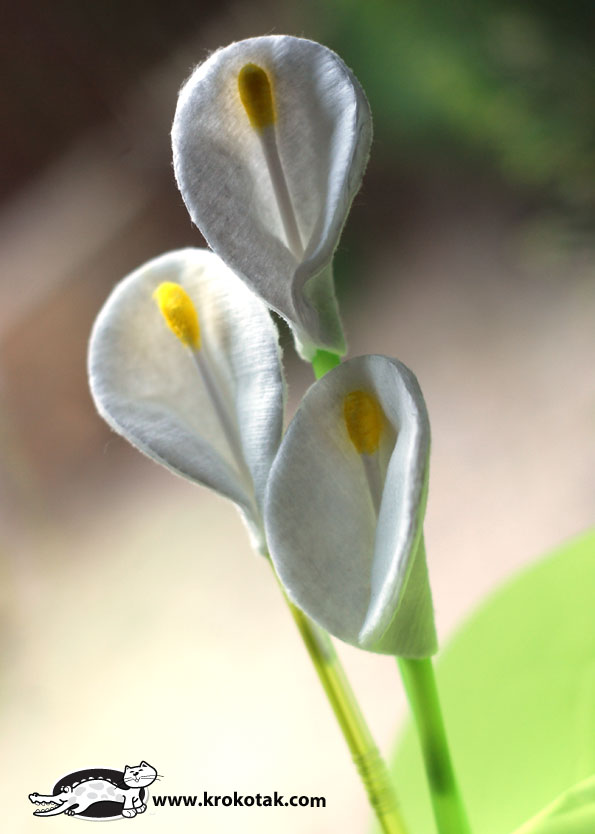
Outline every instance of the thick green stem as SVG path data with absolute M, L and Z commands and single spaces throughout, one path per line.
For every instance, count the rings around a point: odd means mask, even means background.
M 312 359 L 311 363 L 316 379 L 319 379 L 341 362 L 341 357 L 337 354 L 322 350 L 318 350 Z
M 418 659 L 398 658 L 398 663 L 416 726 L 419 739 L 437 827 L 439 834 L 470 834 L 470 828 L 456 780 L 447 741 L 444 723 L 441 711 L 433 666 L 430 658 Z
M 399 812 L 397 799 L 388 769 L 375 744 L 344 671 L 328 635 L 312 622 L 285 597 L 288 606 L 306 647 L 346 741 L 367 793 L 369 800 L 384 834 L 406 834 L 406 829 Z

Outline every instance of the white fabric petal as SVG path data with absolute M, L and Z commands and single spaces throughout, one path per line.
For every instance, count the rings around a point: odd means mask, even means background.
M 258 544 L 262 550 L 262 506 L 266 480 L 281 437 L 284 400 L 284 388 L 276 329 L 266 308 L 219 259 L 209 250 L 187 249 L 167 253 L 143 265 L 117 285 L 96 320 L 91 336 L 88 362 L 91 390 L 98 410 L 112 428 L 153 459 L 181 475 L 213 489 L 235 502 L 240 507 Z M 201 354 L 208 365 L 238 433 L 249 477 L 235 459 L 191 353 L 169 329 L 152 295 L 162 281 L 178 282 L 190 296 L 198 313 L 202 338 Z
M 422 539 L 422 530 L 427 490 L 430 432 L 426 407 L 416 379 L 402 363 L 382 356 L 364 356 L 343 363 L 322 378 L 309 389 L 284 437 L 272 468 L 265 499 L 265 523 L 270 552 L 277 571 L 291 599 L 320 625 L 344 641 L 373 651 L 422 658 L 436 651 L 436 635 Z M 355 390 L 363 390 L 375 396 L 383 410 L 388 425 L 383 432 L 378 457 L 384 484 L 378 517 L 373 505 L 362 459 L 349 437 L 343 415 L 344 396 Z
M 214 251 L 274 309 L 293 325 L 302 355 L 309 359 L 319 346 L 343 354 L 345 347 L 329 266 L 354 195 L 358 191 L 368 157 L 372 131 L 369 105 L 356 78 L 334 52 L 316 42 L 288 36 L 266 36 L 238 42 L 216 52 L 196 69 L 181 91 L 172 130 L 174 167 L 179 187 L 192 218 Z M 237 78 L 242 67 L 251 62 L 265 69 L 272 81 L 277 117 L 275 125 L 278 147 L 305 252 L 300 260 L 288 248 L 258 133 L 252 128 L 239 97 Z M 320 275 L 317 289 L 308 291 L 308 282 Z

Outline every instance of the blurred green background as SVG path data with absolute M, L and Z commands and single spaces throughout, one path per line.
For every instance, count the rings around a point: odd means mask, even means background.
M 339 52 L 364 85 L 374 114 L 375 136 L 370 164 L 335 260 L 351 356 L 372 351 L 397 356 L 415 370 L 428 401 L 433 429 L 433 459 L 426 533 L 439 632 L 443 638 L 482 597 L 518 566 L 593 523 L 595 398 L 595 281 L 594 5 L 589 2 L 406 2 L 335 0 L 297 2 L 72 2 L 1 2 L 2 12 L 3 201 L 0 207 L 0 518 L 0 598 L 2 785 L 8 791 L 10 831 L 33 832 L 29 791 L 46 792 L 64 772 L 88 766 L 120 767 L 146 759 L 163 772 L 162 793 L 280 791 L 328 796 L 325 811 L 237 812 L 156 812 L 141 823 L 152 830 L 267 831 L 364 831 L 367 805 L 328 709 L 265 567 L 251 552 L 231 506 L 162 472 L 111 434 L 93 411 L 85 379 L 86 342 L 94 318 L 114 283 L 149 257 L 171 248 L 201 244 L 174 185 L 168 136 L 178 88 L 196 64 L 221 44 L 262 33 L 289 33 L 319 40 Z M 404 707 L 391 661 L 340 648 L 380 744 L 388 751 Z M 291 412 L 311 379 L 310 371 L 293 357 L 286 335 Z

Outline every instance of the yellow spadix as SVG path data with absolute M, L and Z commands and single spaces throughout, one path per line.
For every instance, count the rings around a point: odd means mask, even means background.
M 343 402 L 343 414 L 349 437 L 359 454 L 372 454 L 378 450 L 384 423 L 384 414 L 378 401 L 373 395 L 361 390 L 354 390 L 345 396 Z
M 266 71 L 253 63 L 248 63 L 241 68 L 238 77 L 238 85 L 240 98 L 253 128 L 259 131 L 274 123 L 276 119 L 272 88 L 270 79 Z
M 183 344 L 196 350 L 200 348 L 201 344 L 200 328 L 197 313 L 193 303 L 188 294 L 179 284 L 172 282 L 162 282 L 154 292 L 153 296 L 166 322 L 172 331 Z

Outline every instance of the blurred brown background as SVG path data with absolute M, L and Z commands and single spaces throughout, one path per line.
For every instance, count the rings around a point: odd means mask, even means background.
M 595 486 L 595 315 L 593 6 L 588 2 L 440 4 L 334 1 L 296 3 L 104 2 L 2 3 L 3 193 L 0 208 L 0 565 L 2 794 L 11 832 L 33 832 L 29 791 L 46 792 L 63 773 L 89 765 L 119 767 L 146 759 L 164 774 L 158 793 L 279 792 L 327 795 L 326 811 L 156 811 L 137 823 L 151 830 L 266 831 L 363 831 L 368 821 L 365 801 L 337 730 L 265 566 L 251 554 L 233 507 L 164 473 L 111 434 L 93 410 L 85 377 L 86 342 L 94 318 L 115 282 L 145 260 L 171 248 L 202 244 L 177 193 L 171 169 L 169 137 L 177 90 L 194 65 L 219 45 L 251 35 L 286 32 L 317 39 L 337 50 L 359 77 L 371 101 L 376 131 L 371 163 L 336 258 L 336 272 L 351 354 L 375 352 L 398 356 L 416 372 L 428 401 L 433 428 L 433 470 L 426 528 L 438 625 L 442 637 L 496 584 L 524 563 L 592 524 Z M 392 661 L 340 648 L 380 744 L 389 749 L 403 705 Z M 287 348 L 292 409 L 312 378 Z

